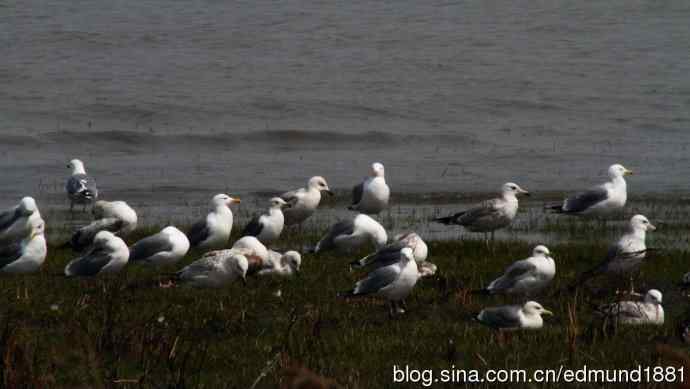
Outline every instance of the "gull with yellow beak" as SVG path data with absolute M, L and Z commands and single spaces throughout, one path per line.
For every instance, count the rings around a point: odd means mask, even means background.
M 45 236 L 45 223 L 41 218 L 32 223 L 31 233 L 26 238 L 16 242 L 4 245 L 0 249 L 0 272 L 14 274 L 21 274 L 37 272 L 45 260 L 47 253 L 47 248 Z
M 586 214 L 595 215 L 603 215 L 623 209 L 627 200 L 627 186 L 624 176 L 633 174 L 632 171 L 619 164 L 609 166 L 608 173 L 610 181 L 594 187 L 586 191 L 576 194 L 565 199 L 562 204 L 546 207 L 554 212 L 572 215 L 582 215 Z
M 211 212 L 203 219 L 194 224 L 187 233 L 190 243 L 190 248 L 198 248 L 208 251 L 224 248 L 229 239 L 233 224 L 233 214 L 228 205 L 235 203 L 240 203 L 240 199 L 231 197 L 226 194 L 216 194 L 211 201 Z
M 534 301 L 530 301 L 522 305 L 513 305 L 488 308 L 484 309 L 477 315 L 476 320 L 482 324 L 494 329 L 512 331 L 526 329 L 541 329 L 543 326 L 543 320 L 542 315 L 554 315 L 551 311 L 546 309 L 540 304 Z
M 518 195 L 529 195 L 529 192 L 513 182 L 509 182 L 502 185 L 500 197 L 484 201 L 477 205 L 465 211 L 459 212 L 453 215 L 434 219 L 433 221 L 447 225 L 459 225 L 472 232 L 477 232 L 490 233 L 493 242 L 495 230 L 507 227 L 513 222 L 518 210 Z

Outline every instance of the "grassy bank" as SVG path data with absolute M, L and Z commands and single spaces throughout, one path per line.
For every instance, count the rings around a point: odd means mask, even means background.
M 557 314 L 539 331 L 499 336 L 471 319 L 481 308 L 506 302 L 502 297 L 473 295 L 467 291 L 484 285 L 514 259 L 526 257 L 531 248 L 526 242 L 498 241 L 492 250 L 479 241 L 430 242 L 431 259 L 440 267 L 439 276 L 421 281 L 407 302 L 408 311 L 404 316 L 390 319 L 385 304 L 377 299 L 336 300 L 336 292 L 346 289 L 362 274 L 348 272 L 346 263 L 355 256 L 305 255 L 301 274 L 292 280 L 251 279 L 246 287 L 239 283 L 220 290 L 198 290 L 180 287 L 167 289 L 157 288 L 158 274 L 150 269 L 131 266 L 117 278 L 65 279 L 60 274 L 65 263 L 74 257 L 71 251 L 53 247 L 42 272 L 27 277 L 0 277 L 0 321 L 3 383 L 7 387 L 23 384 L 36 387 L 218 387 L 241 388 L 271 388 L 286 383 L 290 367 L 303 366 L 348 388 L 392 387 L 392 365 L 409 365 L 419 369 L 468 368 L 554 368 L 565 367 L 621 368 L 668 363 L 658 349 L 661 344 L 684 350 L 676 334 L 676 325 L 686 317 L 687 298 L 676 282 L 688 268 L 689 254 L 680 250 L 662 250 L 646 263 L 638 289 L 657 288 L 664 292 L 667 322 L 663 327 L 606 329 L 592 314 L 592 305 L 613 298 L 609 281 L 596 282 L 578 294 L 549 294 L 568 284 L 576 274 L 601 259 L 606 251 L 606 243 L 576 228 L 573 233 L 583 232 L 582 238 L 552 247 L 559 273 L 548 295 L 536 299 Z M 277 246 L 282 248 L 301 247 L 317 237 L 300 238 L 288 235 Z M 196 259 L 199 253 L 190 253 L 183 263 Z M 133 240 L 153 231 L 141 230 Z M 171 273 L 182 265 L 162 270 Z

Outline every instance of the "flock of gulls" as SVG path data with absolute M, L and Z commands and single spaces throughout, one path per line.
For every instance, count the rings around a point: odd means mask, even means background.
M 176 265 L 192 248 L 203 253 L 200 258 L 176 272 L 172 279 L 160 283 L 161 288 L 187 284 L 196 287 L 220 287 L 239 280 L 246 282 L 247 277 L 270 275 L 288 277 L 299 272 L 303 257 L 296 251 L 278 252 L 268 249 L 280 236 L 286 226 L 300 225 L 316 212 L 323 193 L 333 195 L 325 178 L 316 176 L 309 179 L 306 186 L 271 198 L 266 213 L 256 216 L 247 223 L 240 238 L 228 249 L 233 223 L 232 205 L 241 200 L 222 193 L 212 197 L 208 214 L 185 231 L 169 226 L 128 246 L 123 240 L 137 228 L 137 214 L 125 201 L 101 201 L 95 180 L 87 174 L 83 162 L 75 158 L 67 166 L 72 170 L 65 187 L 72 213 L 75 206 L 92 207 L 93 222 L 76 230 L 67 244 L 78 254 L 64 268 L 65 277 L 86 277 L 119 272 L 131 263 L 158 266 Z M 384 166 L 378 162 L 372 164 L 369 176 L 354 188 L 352 204 L 348 208 L 357 214 L 334 224 L 312 249 L 315 254 L 331 250 L 353 252 L 364 247 L 375 246 L 376 252 L 350 263 L 350 267 L 370 270 L 352 289 L 338 294 L 343 297 L 376 295 L 389 301 L 391 315 L 405 313 L 404 302 L 420 278 L 434 275 L 438 268 L 428 260 L 428 246 L 417 233 L 410 231 L 389 238 L 387 231 L 374 217 L 389 206 L 390 190 L 386 182 Z M 543 326 L 542 315 L 553 314 L 536 301 L 529 300 L 545 290 L 556 276 L 556 264 L 547 246 L 535 246 L 529 258 L 516 261 L 478 293 L 516 296 L 528 300 L 523 304 L 484 308 L 475 319 L 488 327 L 502 330 L 537 329 Z M 45 223 L 33 198 L 25 197 L 14 207 L 0 213 L 0 272 L 16 274 L 38 272 L 48 253 L 45 235 Z M 595 277 L 608 275 L 630 277 L 631 294 L 642 297 L 634 292 L 633 277 L 648 252 L 645 244 L 646 232 L 656 229 L 644 215 L 635 215 L 630 219 L 627 231 L 611 247 L 603 262 L 581 275 L 571 287 L 576 287 Z M 495 231 L 510 226 L 518 213 L 518 197 L 530 193 L 515 183 L 506 183 L 501 188 L 499 197 L 487 200 L 461 212 L 433 220 L 438 223 L 461 226 L 467 231 L 484 233 L 488 244 Z M 552 212 L 570 215 L 595 215 L 603 217 L 624 208 L 627 198 L 625 176 L 632 172 L 616 163 L 608 169 L 609 181 L 565 199 L 562 203 L 548 207 Z M 598 310 L 603 315 L 616 317 L 624 324 L 663 324 L 662 294 L 657 290 L 649 290 L 641 300 L 616 302 L 600 306 Z

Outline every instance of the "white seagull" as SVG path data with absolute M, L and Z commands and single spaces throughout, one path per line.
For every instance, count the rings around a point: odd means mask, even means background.
M 0 242 L 12 242 L 23 239 L 29 235 L 35 225 L 42 220 L 41 215 L 35 201 L 32 197 L 24 197 L 17 206 L 11 208 L 0 213 Z
M 543 327 L 542 314 L 553 315 L 552 312 L 542 307 L 542 305 L 534 301 L 530 301 L 522 305 L 512 305 L 488 308 L 484 309 L 477 315 L 476 320 L 485 325 L 491 328 L 501 330 L 539 329 Z
M 405 313 L 404 309 L 397 304 L 401 303 L 404 307 L 404 300 L 412 290 L 420 276 L 414 256 L 411 248 L 406 247 L 399 251 L 398 258 L 391 258 L 387 261 L 377 262 L 375 268 L 363 279 L 357 282 L 352 290 L 340 294 L 341 297 L 376 295 L 383 297 L 391 303 L 391 314 L 400 313 Z
M 594 187 L 565 199 L 562 204 L 547 207 L 555 212 L 573 215 L 583 215 L 585 214 L 604 215 L 624 208 L 627 198 L 627 186 L 624 176 L 633 174 L 632 172 L 619 164 L 609 166 L 608 173 L 610 181 Z
M 223 248 L 227 244 L 233 225 L 233 214 L 229 207 L 233 203 L 240 203 L 240 199 L 231 197 L 226 194 L 219 194 L 214 196 L 211 202 L 212 211 L 203 219 L 192 225 L 187 234 L 192 248 L 199 248 L 205 250 L 211 250 Z
M 622 324 L 635 325 L 664 325 L 664 310 L 662 306 L 662 293 L 655 289 L 648 291 L 644 297 L 643 301 L 623 301 L 610 304 L 600 307 L 597 312 L 618 321 Z
M 295 251 L 288 251 L 282 254 L 275 251 L 269 250 L 269 259 L 264 268 L 259 270 L 256 274 L 259 276 L 270 276 L 289 277 L 299 272 L 301 265 L 301 256 L 299 252 Z
M 291 206 L 284 210 L 285 225 L 293 225 L 300 224 L 314 213 L 320 202 L 321 198 L 321 192 L 323 191 L 330 195 L 333 195 L 325 179 L 320 176 L 315 176 L 309 179 L 306 188 L 302 188 L 284 193 L 279 196 Z
M 142 263 L 157 266 L 162 266 L 174 264 L 183 258 L 187 253 L 190 247 L 190 243 L 186 235 L 174 226 L 168 226 L 158 233 L 140 240 L 130 247 L 129 261 L 133 263 Z
M 64 272 L 67 277 L 78 276 L 92 276 L 109 273 L 116 273 L 123 269 L 128 262 L 129 254 L 129 250 L 125 242 L 111 232 L 107 231 L 100 231 L 95 236 L 91 249 L 84 255 L 73 260 L 66 265 Z
M 428 254 L 428 247 L 419 235 L 414 232 L 400 234 L 395 236 L 394 241 L 381 248 L 374 253 L 363 258 L 350 263 L 352 268 L 362 268 L 374 263 L 383 262 L 387 261 L 391 258 L 397 257 L 403 248 L 408 247 L 413 250 L 413 256 L 416 262 L 420 273 L 420 277 L 428 277 L 434 275 L 437 270 L 437 266 L 427 260 Z
M 106 201 L 100 200 L 95 202 L 92 212 L 95 220 L 89 224 L 78 229 L 72 236 L 69 244 L 76 250 L 80 251 L 89 246 L 98 232 L 103 231 L 108 231 L 120 237 L 126 237 L 136 229 L 138 222 L 138 217 L 136 212 L 124 201 Z
M 532 256 L 526 259 L 517 261 L 508 267 L 503 275 L 490 283 L 483 291 L 493 294 L 513 294 L 525 296 L 533 296 L 541 291 L 548 286 L 555 276 L 556 272 L 555 262 L 551 256 L 547 246 L 539 245 L 532 250 Z
M 634 288 L 632 275 L 639 269 L 645 257 L 648 250 L 646 246 L 646 235 L 647 231 L 653 231 L 657 228 L 643 215 L 636 215 L 631 218 L 626 232 L 620 237 L 616 243 L 611 246 L 605 259 L 595 267 L 582 274 L 577 282 L 573 287 L 578 286 L 593 277 L 606 274 L 617 276 L 630 276 L 630 283 L 631 293 L 634 293 Z
M 70 202 L 70 211 L 72 211 L 75 204 L 79 204 L 84 206 L 84 211 L 86 206 L 95 202 L 98 198 L 98 191 L 95 180 L 91 177 L 87 175 L 83 162 L 78 159 L 72 159 L 67 166 L 72 172 L 65 185 L 67 195 Z
M 244 255 L 232 249 L 211 251 L 205 254 L 200 258 L 176 273 L 176 277 L 177 281 L 194 287 L 205 288 L 220 288 L 238 279 L 242 279 L 246 284 L 246 276 L 248 268 L 248 260 Z
M 521 194 L 529 195 L 530 193 L 514 183 L 509 182 L 503 185 L 501 191 L 501 197 L 485 201 L 472 208 L 465 211 L 459 212 L 453 215 L 434 219 L 434 221 L 447 225 L 459 225 L 472 232 L 478 232 L 491 233 L 491 239 L 493 240 L 495 230 L 507 227 L 511 224 L 517 213 L 518 209 L 518 200 L 517 196 Z
M 6 245 L 0 247 L 0 272 L 14 274 L 19 274 L 30 273 L 38 271 L 44 262 L 47 255 L 47 246 L 45 236 L 45 222 L 39 219 L 33 226 L 30 235 L 20 241 Z
M 369 243 L 373 243 L 377 250 L 386 244 L 388 238 L 384 227 L 375 220 L 367 215 L 363 214 L 358 214 L 352 219 L 346 219 L 338 222 L 331 227 L 329 231 L 316 245 L 314 249 L 315 253 L 336 249 L 341 251 L 350 252 L 355 250 Z
M 266 245 L 278 239 L 284 227 L 284 216 L 282 208 L 289 207 L 289 204 L 279 197 L 270 198 L 270 206 L 267 214 L 255 217 L 247 224 L 242 234 L 244 236 L 253 236 Z
M 385 173 L 383 164 L 376 162 L 371 165 L 371 171 L 370 176 L 361 183 L 354 187 L 352 193 L 353 197 L 352 204 L 347 208 L 366 214 L 377 214 L 384 210 L 388 206 L 390 194 L 390 189 L 386 183 L 385 177 Z

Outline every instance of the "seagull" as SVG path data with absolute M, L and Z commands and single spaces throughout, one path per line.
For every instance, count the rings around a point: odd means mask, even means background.
M 514 294 L 528 296 L 533 296 L 545 288 L 554 278 L 556 271 L 555 263 L 547 247 L 543 245 L 539 245 L 533 248 L 532 256 L 526 259 L 517 261 L 508 267 L 503 275 L 490 283 L 483 291 L 492 294 Z
M 129 250 L 125 242 L 111 232 L 107 231 L 99 231 L 94 238 L 92 247 L 86 254 L 71 261 L 66 266 L 64 272 L 67 277 L 78 276 L 92 276 L 109 273 L 116 273 L 123 269 L 128 262 L 129 254 Z
M 135 263 L 143 263 L 156 266 L 161 266 L 175 264 L 186 255 L 190 247 L 190 243 L 186 235 L 174 226 L 168 226 L 158 233 L 140 240 L 130 247 L 129 261 Z
M 655 289 L 651 289 L 645 295 L 643 301 L 623 301 L 610 304 L 599 307 L 597 311 L 601 314 L 619 321 L 621 324 L 636 325 L 664 325 L 664 310 L 662 306 L 662 293 Z
M 205 250 L 213 250 L 222 248 L 227 244 L 233 225 L 233 214 L 228 205 L 235 203 L 241 203 L 240 199 L 231 197 L 226 194 L 218 194 L 213 197 L 211 204 L 212 209 L 205 219 L 198 221 L 192 226 L 187 234 L 192 248 L 199 248 Z
M 24 197 L 17 206 L 11 208 L 0 213 L 0 242 L 11 242 L 23 239 L 31 233 L 32 229 L 42 218 L 35 201 L 32 197 Z
M 255 217 L 248 223 L 243 232 L 242 236 L 253 236 L 263 243 L 269 243 L 274 241 L 279 238 L 284 226 L 284 217 L 282 209 L 284 207 L 289 207 L 289 204 L 279 197 L 270 198 L 270 206 L 267 214 Z
M 264 244 L 259 241 L 256 237 L 250 236 L 245 236 L 235 242 L 232 247 L 231 250 L 245 256 L 248 262 L 248 267 L 247 274 L 250 275 L 256 274 L 262 270 L 273 267 L 274 265 L 271 260 L 271 254 Z
M 542 305 L 534 301 L 530 301 L 522 305 L 513 305 L 485 308 L 477 315 L 476 320 L 485 325 L 491 328 L 501 330 L 539 329 L 543 327 L 543 322 L 542 315 L 553 315 L 552 312 L 542 307 Z
M 279 196 L 291 206 L 284 210 L 285 225 L 293 225 L 300 224 L 314 213 L 320 202 L 321 198 L 321 192 L 323 191 L 330 195 L 333 195 L 325 179 L 320 176 L 315 176 L 308 180 L 307 188 L 301 188 L 284 193 Z
M 434 219 L 433 221 L 448 225 L 459 225 L 472 232 L 478 232 L 491 233 L 492 242 L 494 238 L 494 231 L 509 226 L 517 214 L 518 206 L 518 201 L 517 196 L 521 194 L 529 195 L 529 192 L 514 183 L 509 183 L 502 185 L 502 197 L 487 200 L 466 211 L 460 212 L 450 216 Z
M 74 205 L 79 204 L 83 205 L 85 210 L 86 205 L 90 204 L 96 201 L 98 197 L 98 191 L 95 180 L 91 177 L 87 175 L 82 161 L 78 159 L 73 159 L 68 163 L 67 167 L 71 169 L 72 173 L 66 183 L 66 189 L 67 195 L 70 201 L 70 211 L 73 211 Z
M 120 237 L 125 237 L 132 233 L 136 228 L 138 223 L 138 218 L 136 213 L 125 201 L 108 201 L 100 200 L 95 202 L 92 212 L 95 220 L 89 224 L 78 229 L 72 236 L 69 243 L 75 250 L 80 251 L 89 246 L 98 232 L 103 231 L 108 231 Z
M 548 207 L 547 208 L 557 213 L 573 215 L 582 215 L 586 214 L 603 215 L 622 209 L 625 205 L 627 198 L 627 185 L 624 176 L 634 174 L 619 163 L 609 166 L 608 173 L 610 181 L 594 187 L 586 191 L 567 198 L 561 204 Z
M 33 226 L 30 234 L 25 238 L 20 241 L 0 247 L 0 272 L 14 274 L 21 274 L 37 272 L 44 262 L 47 255 L 47 247 L 45 235 L 45 221 L 39 220 Z
M 398 258 L 391 258 L 387 261 L 377 262 L 375 268 L 363 279 L 357 282 L 352 290 L 339 294 L 340 297 L 364 296 L 374 294 L 385 298 L 391 303 L 391 315 L 404 313 L 406 311 L 401 307 L 397 307 L 400 302 L 404 307 L 404 300 L 412 290 L 420 276 L 413 254 L 413 249 L 406 247 L 399 251 Z
M 370 242 L 374 244 L 377 249 L 385 245 L 387 241 L 387 234 L 383 226 L 369 216 L 364 214 L 359 214 L 352 219 L 346 219 L 338 222 L 331 227 L 329 231 L 316 245 L 314 249 L 315 253 L 326 251 L 333 249 L 349 252 L 353 251 Z
M 257 276 L 272 276 L 289 277 L 300 271 L 301 261 L 301 255 L 296 251 L 288 251 L 283 254 L 275 251 L 269 250 L 269 260 L 266 267 L 257 272 Z
M 420 277 L 428 277 L 434 275 L 438 268 L 432 263 L 427 261 L 428 251 L 428 247 L 419 235 L 414 232 L 406 232 L 408 233 L 399 234 L 394 237 L 394 241 L 381 248 L 374 253 L 363 258 L 350 263 L 351 268 L 363 268 L 375 263 L 385 262 L 392 258 L 398 257 L 400 251 L 407 246 L 413 250 L 413 256 L 416 262 L 420 273 Z
M 585 282 L 589 279 L 599 275 L 608 274 L 620 276 L 623 275 L 630 275 L 630 283 L 631 293 L 634 294 L 634 288 L 632 274 L 639 269 L 648 251 L 646 244 L 646 235 L 647 231 L 653 231 L 657 228 L 643 215 L 635 215 L 630 219 L 627 231 L 619 239 L 616 243 L 611 246 L 605 259 L 598 265 L 582 274 L 577 283 L 572 286 L 571 289 Z
M 347 208 L 366 214 L 378 214 L 388 206 L 390 194 L 390 189 L 386 183 L 383 163 L 376 162 L 371 165 L 371 169 L 370 176 L 361 183 L 354 187 L 352 192 L 353 198 L 352 204 Z
M 232 249 L 211 251 L 205 254 L 200 258 L 176 273 L 176 279 L 180 282 L 194 287 L 207 288 L 219 288 L 229 283 L 238 279 L 242 279 L 246 284 L 246 276 L 248 268 L 248 261 L 245 256 Z

